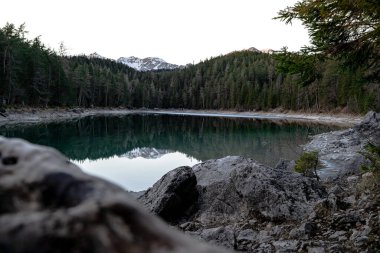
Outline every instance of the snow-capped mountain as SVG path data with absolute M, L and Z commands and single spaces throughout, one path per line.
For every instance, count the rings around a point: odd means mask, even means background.
M 161 58 L 153 57 L 149 57 L 142 59 L 132 56 L 130 57 L 120 57 L 117 61 L 137 70 L 142 71 L 161 70 L 166 69 L 170 69 L 168 70 L 175 69 L 183 67 L 178 65 L 168 63 L 162 59 Z
M 166 154 L 171 153 L 173 153 L 173 151 L 169 150 L 165 150 L 147 147 L 142 147 L 144 148 L 136 148 L 120 156 L 121 157 L 125 157 L 131 159 L 135 158 L 140 157 L 148 159 L 156 159 L 161 157 Z

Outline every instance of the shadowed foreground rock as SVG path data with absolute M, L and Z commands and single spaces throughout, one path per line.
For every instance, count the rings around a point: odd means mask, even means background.
M 152 212 L 157 214 L 165 220 L 171 223 L 176 222 L 179 218 L 183 218 L 188 210 L 197 200 L 198 194 L 196 188 L 197 180 L 192 168 L 185 166 L 171 171 L 166 174 L 142 195 L 137 199 L 142 203 Z
M 105 181 L 85 174 L 58 152 L 49 148 L 33 145 L 21 140 L 0 138 L 0 252 L 131 252 L 135 253 L 144 252 L 223 252 L 223 250 L 212 248 L 206 245 L 198 243 L 171 229 L 161 221 L 144 211 L 124 190 Z

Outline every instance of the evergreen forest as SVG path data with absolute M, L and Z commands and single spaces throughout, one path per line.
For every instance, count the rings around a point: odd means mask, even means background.
M 205 60 L 195 65 L 188 65 L 180 70 L 141 72 L 110 59 L 94 58 L 84 56 L 66 56 L 63 47 L 57 52 L 46 47 L 39 37 L 32 40 L 26 38 L 25 24 L 18 27 L 12 24 L 8 24 L 0 30 L 0 101 L 2 106 L 13 107 L 27 106 L 32 107 L 114 107 L 137 108 L 162 108 L 252 110 L 266 110 L 277 109 L 316 112 L 334 112 L 363 113 L 369 110 L 380 110 L 380 87 L 378 79 L 369 76 L 362 68 L 341 67 L 345 65 L 344 59 L 336 58 L 321 59 L 302 57 L 302 53 L 290 53 L 285 50 L 272 54 L 248 51 L 238 51 Z M 295 57 L 300 57 L 296 71 L 287 63 Z M 285 55 L 288 60 L 284 60 Z

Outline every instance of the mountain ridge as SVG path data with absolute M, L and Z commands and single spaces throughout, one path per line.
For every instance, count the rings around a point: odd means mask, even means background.
M 117 59 L 117 62 L 122 63 L 126 65 L 139 71 L 144 71 L 165 70 L 172 70 L 180 68 L 183 68 L 184 66 L 169 63 L 162 59 L 157 57 L 152 57 L 140 58 L 133 56 L 129 56 L 131 57 L 121 57 Z
M 128 57 L 119 57 L 115 62 L 121 63 L 138 71 L 147 72 L 149 71 L 168 70 L 182 69 L 189 65 L 194 65 L 189 63 L 185 66 L 183 65 L 179 65 L 167 62 L 161 58 L 157 57 L 149 57 L 141 58 L 134 56 L 130 56 Z M 230 53 L 245 51 L 248 51 L 258 53 L 271 54 L 275 51 L 272 49 L 264 49 L 260 50 L 255 47 L 250 47 L 247 49 L 237 50 Z M 109 59 L 95 52 L 88 55 L 87 57 L 90 58 Z M 228 53 L 224 55 L 228 55 Z

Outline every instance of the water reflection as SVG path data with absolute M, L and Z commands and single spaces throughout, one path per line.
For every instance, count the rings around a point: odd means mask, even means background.
M 183 165 L 191 166 L 201 162 L 197 160 L 179 152 L 165 153 L 161 153 L 158 157 L 156 153 L 154 158 L 150 155 L 144 157 L 142 156 L 137 156 L 138 149 L 134 151 L 134 157 L 130 158 L 127 156 L 115 156 L 105 159 L 92 160 L 86 159 L 80 162 L 78 161 L 74 162 L 86 172 L 93 175 L 109 180 L 128 190 L 139 191 L 144 190 L 151 186 L 166 173 L 171 170 Z
M 179 165 L 190 165 L 198 161 L 219 158 L 229 155 L 239 155 L 253 158 L 265 164 L 274 166 L 280 158 L 296 159 L 301 151 L 300 145 L 306 143 L 310 135 L 328 131 L 336 128 L 321 125 L 289 123 L 282 121 L 273 121 L 254 119 L 242 119 L 189 116 L 153 115 L 132 114 L 125 116 L 110 116 L 88 117 L 61 123 L 50 123 L 26 126 L 16 126 L 0 127 L 0 136 L 23 138 L 35 143 L 54 147 L 74 161 L 78 162 L 86 171 L 93 173 L 103 173 L 98 175 L 108 178 L 108 174 L 116 175 L 112 180 L 125 187 L 133 190 L 140 189 L 141 181 L 156 173 L 161 175 L 172 168 L 171 164 Z M 159 161 L 168 161 L 164 163 Z

